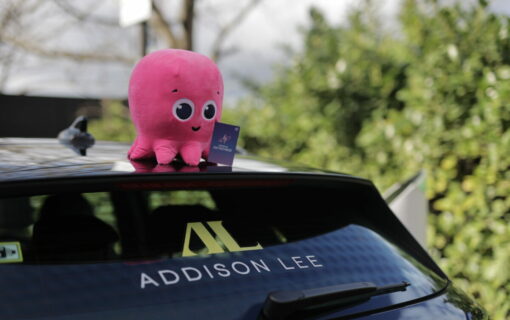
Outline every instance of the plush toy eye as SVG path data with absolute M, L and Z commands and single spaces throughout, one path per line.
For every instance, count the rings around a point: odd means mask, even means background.
M 182 121 L 186 121 L 190 119 L 193 115 L 194 111 L 194 105 L 192 101 L 188 99 L 183 98 L 176 101 L 173 106 L 173 114 L 178 120 Z
M 209 101 L 204 104 L 204 106 L 202 112 L 203 118 L 206 120 L 211 120 L 215 117 L 216 113 L 216 108 L 217 110 L 216 103 L 212 100 Z

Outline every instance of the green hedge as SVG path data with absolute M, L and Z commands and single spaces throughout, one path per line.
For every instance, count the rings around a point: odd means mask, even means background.
M 102 114 L 100 119 L 92 120 L 89 125 L 88 131 L 92 133 L 96 140 L 116 141 L 123 142 L 132 142 L 136 136 L 134 127 L 130 119 L 129 110 L 120 101 L 112 100 L 108 100 L 102 102 Z
M 395 182 L 403 180 L 424 167 L 428 173 L 427 192 L 431 210 L 428 238 L 431 253 L 454 282 L 486 308 L 494 319 L 510 318 L 510 271 L 510 154 L 510 31 L 508 18 L 490 13 L 484 0 L 471 5 L 445 5 L 429 0 L 417 1 L 407 0 L 402 3 L 397 30 L 388 30 L 377 19 L 377 12 L 370 3 L 350 13 L 348 25 L 331 26 L 318 10 L 310 10 L 311 26 L 303 32 L 304 50 L 292 58 L 288 66 L 282 69 L 274 82 L 260 87 L 253 97 L 244 101 L 237 108 L 225 111 L 225 121 L 238 124 L 242 127 L 241 144 L 249 150 L 267 156 L 298 161 L 314 166 L 353 173 L 370 178 L 383 190 Z

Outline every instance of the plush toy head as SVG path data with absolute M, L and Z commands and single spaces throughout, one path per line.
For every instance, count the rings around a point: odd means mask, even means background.
M 223 95 L 223 82 L 222 77 L 217 67 L 212 60 L 203 55 L 185 50 L 167 49 L 154 52 L 141 59 L 132 72 L 130 80 L 128 97 L 131 115 L 137 131 L 137 137 L 128 154 L 129 158 L 133 160 L 155 157 L 160 164 L 169 164 L 179 153 L 187 165 L 197 166 L 202 156 L 207 159 L 214 123 L 221 119 Z

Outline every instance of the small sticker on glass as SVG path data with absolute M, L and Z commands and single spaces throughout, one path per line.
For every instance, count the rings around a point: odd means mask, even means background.
M 23 260 L 22 252 L 21 247 L 19 242 L 0 242 L 0 264 L 3 263 L 15 263 L 22 262 Z

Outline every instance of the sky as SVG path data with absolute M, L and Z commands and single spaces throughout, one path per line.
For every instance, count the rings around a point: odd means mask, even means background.
M 309 25 L 308 12 L 312 5 L 322 10 L 329 22 L 336 24 L 344 22 L 349 9 L 361 1 L 357 0 L 292 0 L 293 5 L 289 6 L 289 1 L 279 0 L 266 0 L 260 4 L 235 32 L 231 36 L 227 44 L 237 43 L 240 48 L 240 53 L 220 61 L 220 66 L 226 77 L 226 96 L 235 98 L 243 96 L 246 92 L 239 80 L 239 76 L 263 83 L 271 80 L 275 65 L 285 64 L 289 58 L 282 48 L 284 46 L 291 46 L 295 51 L 299 51 L 302 40 L 299 28 Z M 398 0 L 385 0 L 380 12 L 389 20 L 393 20 L 397 10 Z M 207 54 L 207 32 L 197 33 L 203 36 L 198 38 L 199 45 L 197 49 Z
M 239 79 L 244 78 L 261 83 L 272 81 L 274 65 L 285 65 L 290 58 L 281 48 L 286 45 L 299 53 L 302 40 L 299 29 L 308 25 L 308 12 L 312 5 L 322 10 L 329 21 L 334 24 L 344 23 L 349 9 L 359 4 L 360 0 L 263 0 L 230 35 L 225 43 L 226 47 L 235 46 L 236 52 L 220 60 L 219 65 L 225 79 L 225 100 L 232 104 L 249 93 Z M 8 80 L 1 89 L 3 93 L 14 94 L 98 98 L 126 98 L 128 81 L 133 64 L 78 62 L 66 59 L 49 59 L 31 55 L 19 54 L 10 67 Z M 92 23 L 83 23 L 77 24 L 74 20 L 64 21 L 60 15 L 54 13 L 61 9 L 49 7 L 27 16 L 21 27 L 29 37 L 34 38 L 47 47 L 82 52 L 95 48 L 102 48 L 127 56 L 136 56 L 140 50 L 139 41 L 140 29 L 138 25 L 125 28 L 115 27 L 99 27 Z M 219 29 L 219 25 L 229 20 L 246 1 L 216 0 L 197 0 L 194 50 L 210 56 L 212 42 Z M 83 0 L 72 4 L 80 3 L 80 9 L 92 15 L 94 19 L 105 20 L 114 24 L 118 21 L 119 7 L 119 0 Z M 385 0 L 379 2 L 382 19 L 391 28 L 398 10 L 400 0 Z M 510 14 L 510 0 L 493 0 L 490 5 L 493 11 Z M 165 2 L 165 10 L 172 18 L 176 18 L 180 0 L 170 0 Z M 153 43 L 149 50 L 161 49 L 161 45 Z
M 282 51 L 282 46 L 289 46 L 299 51 L 301 40 L 299 28 L 308 25 L 308 11 L 312 5 L 321 9 L 331 23 L 342 23 L 345 19 L 347 10 L 359 1 L 353 0 L 263 0 L 230 35 L 225 42 L 226 47 L 235 46 L 236 52 L 224 58 L 218 63 L 225 80 L 225 100 L 234 102 L 248 93 L 239 79 L 245 78 L 262 83 L 272 80 L 274 65 L 285 64 L 289 57 Z M 8 81 L 2 89 L 3 93 L 51 96 L 125 98 L 127 94 L 127 86 L 132 66 L 118 63 L 93 63 L 77 62 L 65 59 L 51 59 L 34 56 L 21 55 L 11 66 Z M 50 8 L 27 17 L 26 30 L 34 29 L 29 34 L 48 47 L 79 51 L 86 51 L 90 48 L 114 46 L 118 53 L 133 56 L 139 52 L 139 25 L 125 28 L 104 28 L 104 33 L 92 24 L 64 23 L 59 15 L 53 13 L 60 8 Z M 197 13 L 195 29 L 195 50 L 210 56 L 212 42 L 222 21 L 228 21 L 245 1 L 213 0 L 202 0 L 197 2 Z M 95 18 L 114 21 L 118 18 L 118 0 L 107 0 L 103 1 L 85 0 L 81 2 L 81 9 L 92 14 Z M 383 3 L 381 13 L 391 20 L 397 9 L 398 0 L 387 0 Z M 177 12 L 179 1 L 166 1 L 166 12 Z M 152 44 L 151 50 L 159 49 L 158 45 Z M 43 22 L 34 26 L 34 20 Z

